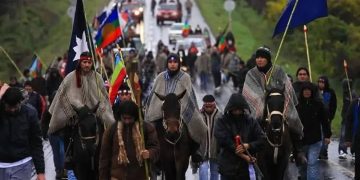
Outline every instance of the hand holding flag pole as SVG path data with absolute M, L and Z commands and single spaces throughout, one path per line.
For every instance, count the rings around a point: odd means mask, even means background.
M 140 108 L 138 110 L 139 117 L 140 129 L 142 145 L 143 146 L 142 149 L 145 149 L 145 142 L 143 125 L 143 121 L 144 121 L 142 117 L 143 117 L 141 112 L 141 108 Z M 134 93 L 133 89 L 134 89 L 131 85 L 129 78 L 127 78 L 127 84 L 130 89 L 131 92 L 131 99 L 141 107 L 141 102 L 136 102 L 136 99 Z M 148 160 L 146 159 L 144 159 L 145 173 L 146 180 L 150 180 L 148 164 Z M 120 55 L 121 59 L 123 59 L 122 52 L 120 47 L 118 44 L 116 45 Z
M 349 97 L 351 103 L 352 101 L 352 94 L 351 90 L 349 77 L 348 74 L 348 65 L 345 59 L 344 58 L 343 63 L 344 69 L 347 81 L 348 88 L 349 92 Z
M 309 48 L 308 43 L 307 32 L 308 30 L 306 25 L 304 25 L 304 30 L 303 28 L 304 32 L 305 43 L 307 58 L 308 64 L 308 68 L 309 72 L 310 82 L 312 82 L 312 76 L 311 65 L 310 61 Z
M 264 177 L 263 174 L 257 164 L 254 157 L 252 156 L 251 155 L 249 152 L 244 146 L 242 142 L 241 137 L 240 135 L 236 135 L 235 138 L 236 147 L 237 146 L 242 145 L 244 148 L 246 155 L 250 157 L 251 161 L 251 164 L 253 164 L 254 168 L 258 175 L 258 176 L 263 177 Z

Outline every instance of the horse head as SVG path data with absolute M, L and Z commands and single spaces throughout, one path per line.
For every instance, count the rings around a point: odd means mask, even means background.
M 173 134 L 173 136 L 177 136 L 181 131 L 182 124 L 180 114 L 181 116 L 181 106 L 180 101 L 184 96 L 186 94 L 186 90 L 183 91 L 183 92 L 177 95 L 174 93 L 170 93 L 165 96 L 159 94 L 155 92 L 156 95 L 163 103 L 161 108 L 163 112 L 163 125 L 167 133 Z
M 95 106 L 95 107 L 91 109 L 86 105 L 83 105 L 85 106 L 79 108 L 72 105 L 73 110 L 76 112 L 78 121 L 77 125 L 78 133 L 84 149 L 87 148 L 93 149 L 94 145 L 97 143 L 98 139 L 98 123 L 97 119 L 96 112 L 99 106 L 99 101 Z
M 285 88 L 279 89 L 275 88 L 271 88 L 273 89 L 267 90 L 266 97 L 264 113 L 265 121 L 265 132 L 268 138 L 269 143 L 273 146 L 281 146 L 282 144 L 282 137 L 284 132 L 285 120 L 283 115 L 284 111 L 284 104 L 285 100 L 284 91 Z

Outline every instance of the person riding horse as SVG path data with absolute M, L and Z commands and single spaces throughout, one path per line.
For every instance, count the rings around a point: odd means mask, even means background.
M 295 154 L 300 154 L 300 141 L 303 135 L 302 131 L 303 127 L 295 107 L 298 103 L 298 101 L 294 90 L 285 72 L 278 66 L 272 64 L 271 59 L 271 52 L 268 47 L 264 46 L 257 49 L 255 54 L 256 60 L 256 67 L 252 68 L 247 74 L 245 80 L 242 93 L 247 101 L 249 105 L 251 112 L 251 116 L 256 119 L 260 121 L 264 120 L 263 113 L 264 115 L 265 100 L 266 96 L 265 95 L 267 89 L 275 88 L 280 89 L 285 88 L 284 94 L 285 98 L 284 105 L 285 109 L 283 113 L 287 120 L 289 127 L 291 137 Z
M 180 70 L 180 59 L 178 55 L 174 54 L 170 54 L 167 59 L 167 69 L 159 74 L 156 78 L 152 89 L 147 102 L 145 106 L 145 121 L 154 122 L 158 120 L 163 118 L 163 114 L 160 108 L 163 102 L 155 95 L 155 92 L 165 96 L 171 93 L 179 94 L 186 90 L 185 96 L 180 100 L 181 106 L 181 116 L 189 130 L 190 135 L 193 140 L 199 144 L 200 144 L 199 153 L 202 157 L 204 155 L 206 142 L 206 126 L 199 111 L 197 103 L 195 94 L 193 90 L 191 79 L 189 75 Z
M 94 109 L 94 107 L 98 105 L 96 115 L 100 120 L 102 125 L 109 128 L 111 124 L 115 122 L 108 98 L 108 95 L 102 81 L 101 75 L 94 71 L 92 58 L 90 52 L 83 52 L 78 60 L 78 64 L 75 70 L 69 73 L 64 79 L 59 88 L 49 109 L 49 111 L 52 116 L 50 121 L 48 133 L 51 134 L 55 133 L 76 125 L 78 121 L 75 117 L 78 115 L 72 107 L 80 108 L 86 106 L 90 109 Z M 75 173 L 78 179 L 96 179 L 95 175 L 89 172 L 95 172 L 88 169 L 83 171 L 79 170 L 75 166 Z

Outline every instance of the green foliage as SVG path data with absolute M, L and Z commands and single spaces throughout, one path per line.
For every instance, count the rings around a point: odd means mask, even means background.
M 29 0 L 25 1 L 21 0 L 14 0 L 10 1 L 4 2 L 4 6 L 1 6 L 0 21 L 0 44 L 10 55 L 16 62 L 20 69 L 27 68 L 31 63 L 31 58 L 35 51 L 38 54 L 46 64 L 50 64 L 55 57 L 61 56 L 67 51 L 69 44 L 72 27 L 71 19 L 67 14 L 67 10 L 70 6 L 70 2 L 65 0 L 53 1 L 55 0 Z M 107 4 L 107 1 L 91 0 L 83 0 L 88 21 L 90 24 L 93 16 Z M 7 80 L 9 75 L 19 75 L 14 73 L 14 69 L 2 52 L 0 52 L 0 79 Z

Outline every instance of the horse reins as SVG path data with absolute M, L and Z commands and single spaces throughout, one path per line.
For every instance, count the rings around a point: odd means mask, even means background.
M 286 120 L 284 116 L 285 108 L 284 108 L 283 112 L 277 111 L 275 110 L 270 112 L 269 109 L 268 105 L 266 105 L 266 108 L 268 116 L 265 118 L 266 122 L 270 123 L 270 122 L 272 115 L 280 115 L 282 118 L 282 123 L 281 128 L 280 130 L 276 129 L 276 131 L 281 131 L 281 133 L 284 133 L 285 129 L 284 125 L 285 127 Z M 265 132 L 266 139 L 270 146 L 274 147 L 274 153 L 273 160 L 275 164 L 277 164 L 277 160 L 279 147 L 281 147 L 283 143 L 283 139 L 284 138 L 280 137 L 280 143 L 278 144 L 272 143 L 267 134 Z M 283 94 L 279 93 L 270 93 L 269 96 L 280 96 Z M 267 131 L 269 131 L 268 129 Z

